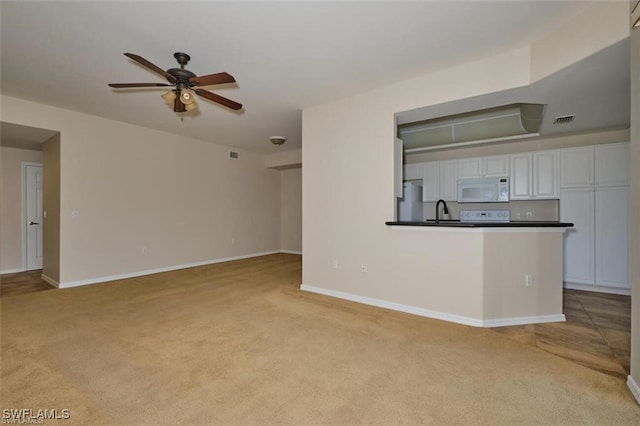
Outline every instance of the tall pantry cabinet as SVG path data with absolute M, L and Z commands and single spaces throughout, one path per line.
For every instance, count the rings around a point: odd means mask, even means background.
M 560 151 L 560 220 L 574 223 L 574 228 L 568 228 L 565 236 L 564 277 L 565 285 L 569 288 L 624 294 L 630 294 L 628 271 L 629 249 L 629 142 L 585 147 L 564 149 Z

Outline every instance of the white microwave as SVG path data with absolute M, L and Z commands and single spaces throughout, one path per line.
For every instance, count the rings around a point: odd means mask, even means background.
M 489 177 L 487 178 L 482 178 L 462 179 L 458 180 L 457 185 L 458 195 L 456 200 L 460 203 L 473 203 L 496 202 L 509 202 L 509 177 Z

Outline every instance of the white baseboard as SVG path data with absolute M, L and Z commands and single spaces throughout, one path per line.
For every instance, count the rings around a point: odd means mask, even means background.
M 18 269 L 12 269 L 0 270 L 0 274 L 9 274 L 14 273 L 25 272 L 24 269 L 20 268 Z
M 273 251 L 223 258 L 215 259 L 185 264 L 176 265 L 160 268 L 116 275 L 99 277 L 90 279 L 67 282 L 60 282 L 58 285 L 59 288 L 68 288 L 105 282 L 130 278 L 176 270 L 208 265 L 230 261 L 262 256 L 279 253 L 281 252 L 279 251 Z
M 627 385 L 639 405 L 640 403 L 640 388 L 631 375 L 628 375 L 627 380 Z
M 611 294 L 624 295 L 629 296 L 632 294 L 630 289 L 611 287 L 594 284 L 582 284 L 578 283 L 564 282 L 563 284 L 564 288 L 569 289 L 585 291 L 606 293 Z
M 302 255 L 302 251 L 283 250 L 282 250 L 279 251 L 282 253 L 293 254 L 298 255 Z
M 374 306 L 434 319 L 446 321 L 476 327 L 492 327 L 514 325 L 551 322 L 561 322 L 566 320 L 563 314 L 555 315 L 518 317 L 488 320 L 484 320 L 452 314 L 386 301 L 318 287 L 302 284 L 300 287 L 301 290 Z
M 497 327 L 518 325 L 533 324 L 545 323 L 554 322 L 565 322 L 566 318 L 564 314 L 557 314 L 553 315 L 534 316 L 518 317 L 514 317 L 497 319 L 489 320 L 483 320 L 483 327 Z
M 42 280 L 53 286 L 57 288 L 60 288 L 60 283 L 55 280 L 43 274 L 41 274 L 41 276 Z

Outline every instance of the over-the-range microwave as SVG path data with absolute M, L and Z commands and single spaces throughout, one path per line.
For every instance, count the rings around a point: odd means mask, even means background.
M 476 178 L 462 179 L 458 180 L 457 185 L 458 194 L 457 201 L 461 203 L 505 202 L 509 201 L 509 177 L 488 177 L 486 178 Z

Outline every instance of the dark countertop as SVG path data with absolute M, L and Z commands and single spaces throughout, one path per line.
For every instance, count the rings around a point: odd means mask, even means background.
M 498 228 L 496 227 L 505 228 L 541 227 L 574 227 L 573 223 L 553 221 L 526 221 L 496 222 L 461 222 L 458 220 L 440 220 L 439 222 L 435 222 L 435 220 L 428 220 L 426 221 L 413 222 L 399 221 L 391 221 L 385 222 L 386 225 L 399 226 L 418 226 L 445 227 L 468 228 Z

